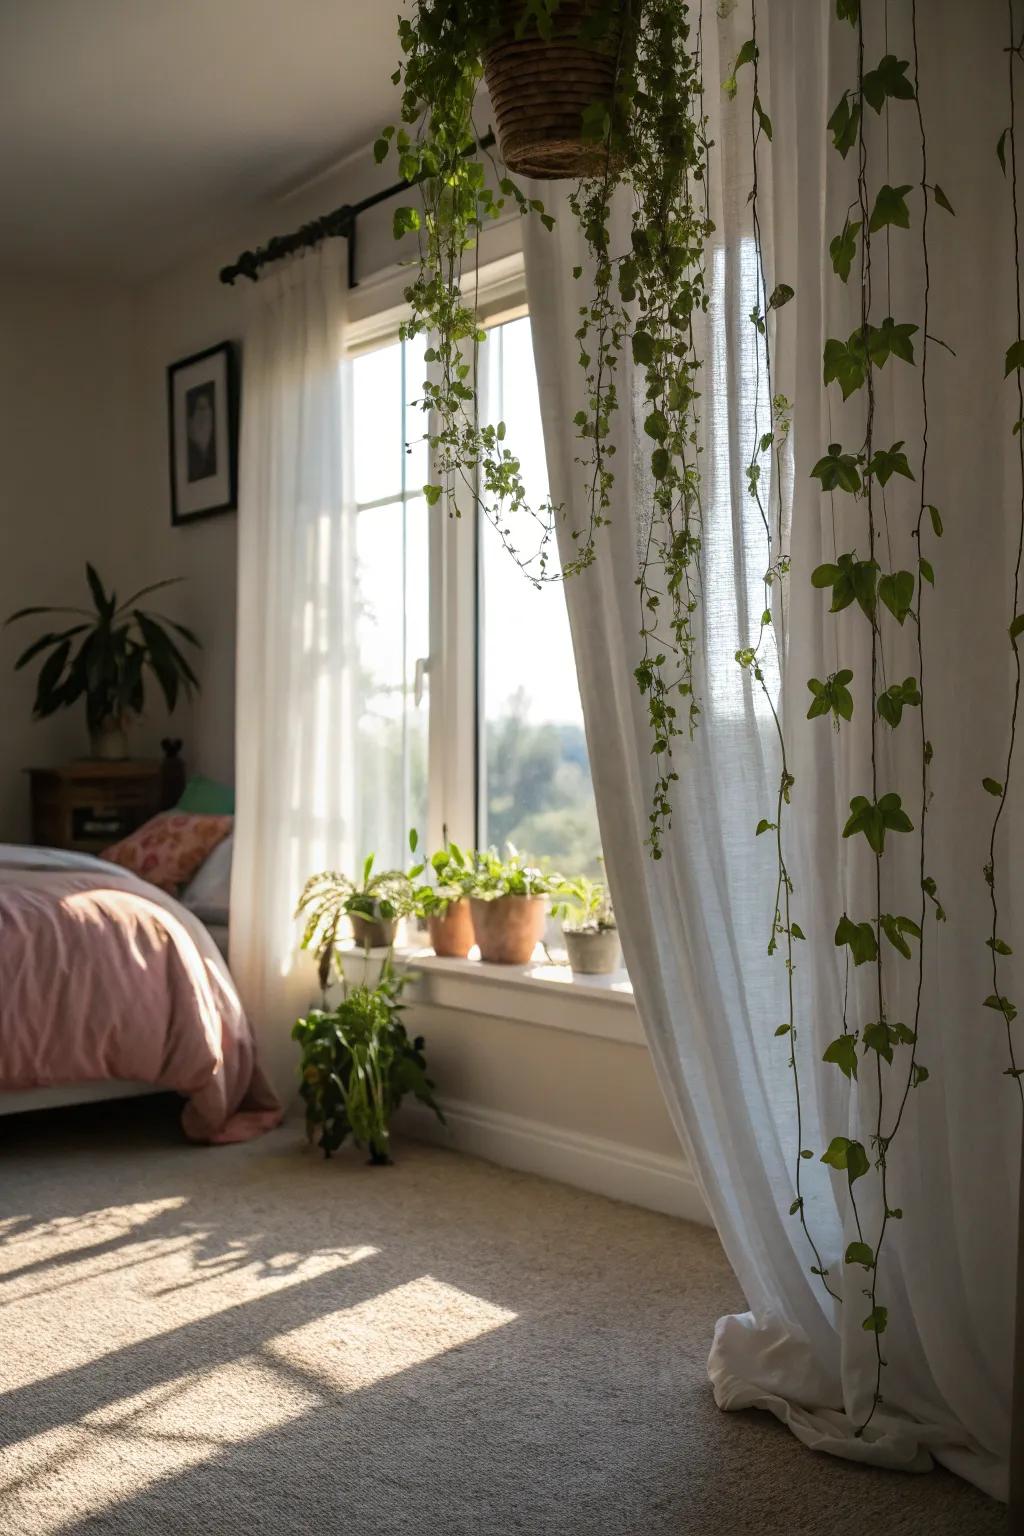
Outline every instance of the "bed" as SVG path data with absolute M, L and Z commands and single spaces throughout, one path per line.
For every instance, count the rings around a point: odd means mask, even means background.
M 280 1122 L 280 1106 L 259 1069 L 253 1037 L 217 939 L 226 947 L 226 908 L 220 904 L 230 869 L 230 849 L 180 902 L 125 869 L 89 855 L 0 844 L 0 1113 L 164 1090 L 175 1090 L 186 1099 L 181 1122 L 190 1139 L 215 1142 L 245 1140 Z

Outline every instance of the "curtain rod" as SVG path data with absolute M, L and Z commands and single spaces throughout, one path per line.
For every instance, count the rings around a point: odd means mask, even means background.
M 233 285 L 236 278 L 244 276 L 255 282 L 262 267 L 287 257 L 302 249 L 312 247 L 329 238 L 348 237 L 348 287 L 356 288 L 355 262 L 357 220 L 361 214 L 389 199 L 409 190 L 423 180 L 422 176 L 413 181 L 401 181 L 354 204 L 345 204 L 305 224 L 289 234 L 271 237 L 265 246 L 241 253 L 233 264 L 222 268 L 219 275 L 221 283 Z M 471 145 L 463 152 L 466 156 L 491 147 L 495 142 L 494 131 L 489 131 L 477 144 Z

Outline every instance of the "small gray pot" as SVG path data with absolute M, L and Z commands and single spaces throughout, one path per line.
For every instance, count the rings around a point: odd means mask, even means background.
M 588 975 L 609 974 L 621 967 L 621 951 L 617 930 L 613 928 L 601 928 L 575 931 L 565 928 L 563 934 L 566 944 L 570 966 L 574 974 Z

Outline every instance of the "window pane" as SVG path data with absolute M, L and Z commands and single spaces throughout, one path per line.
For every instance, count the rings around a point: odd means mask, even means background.
M 354 482 L 360 503 L 390 497 L 383 505 L 357 506 L 355 517 L 355 603 L 352 616 L 351 739 L 345 746 L 346 766 L 352 775 L 352 844 L 357 862 L 373 851 L 379 868 L 407 864 L 407 836 L 410 826 L 426 827 L 428 695 L 417 705 L 414 697 L 416 661 L 429 653 L 429 564 L 427 507 L 421 494 L 406 496 L 411 455 L 405 452 L 409 431 L 421 431 L 420 412 L 407 410 L 409 376 L 422 383 L 422 344 L 410 358 L 411 345 L 396 343 L 356 357 L 353 367 L 355 405 Z M 411 482 L 409 493 L 419 489 L 419 482 Z
M 503 546 L 492 525 L 484 519 L 481 540 L 482 616 L 481 699 L 481 842 L 500 846 L 508 842 L 566 874 L 599 873 L 600 841 L 563 585 L 555 580 L 535 589 Z M 507 422 L 507 444 L 520 458 L 531 506 L 547 494 L 546 466 L 528 317 L 494 328 L 483 349 L 489 418 Z M 523 555 L 530 549 L 523 534 Z

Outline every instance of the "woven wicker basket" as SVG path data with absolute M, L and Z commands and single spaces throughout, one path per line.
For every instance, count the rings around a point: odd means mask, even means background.
M 517 41 L 514 28 L 522 7 L 518 0 L 505 0 L 509 18 L 506 30 L 485 56 L 485 77 L 495 115 L 502 158 L 511 173 L 551 180 L 603 175 L 608 157 L 603 145 L 583 140 L 583 113 L 592 103 L 611 99 L 615 83 L 618 37 L 608 38 L 599 48 L 579 42 L 580 25 L 589 8 L 586 0 L 561 0 L 553 18 L 554 36 L 547 42 L 532 32 Z

